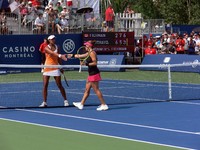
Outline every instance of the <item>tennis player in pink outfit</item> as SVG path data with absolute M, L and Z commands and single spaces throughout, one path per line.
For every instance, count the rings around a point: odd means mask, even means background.
M 99 82 L 101 79 L 100 72 L 97 66 L 97 56 L 96 52 L 92 49 L 93 45 L 92 41 L 89 41 L 85 43 L 84 44 L 86 48 L 87 53 L 89 56 L 83 63 L 82 61 L 82 65 L 84 65 L 88 66 L 88 71 L 89 75 L 86 81 L 86 85 L 84 94 L 82 98 L 81 102 L 73 102 L 73 105 L 79 109 L 83 109 L 85 103 L 87 99 L 90 94 L 90 91 L 92 87 L 94 91 L 98 97 L 101 103 L 101 105 L 97 108 L 97 112 L 98 111 L 108 110 L 108 106 L 105 102 L 102 94 L 99 88 Z M 79 58 L 85 57 L 85 54 L 73 54 L 72 57 Z

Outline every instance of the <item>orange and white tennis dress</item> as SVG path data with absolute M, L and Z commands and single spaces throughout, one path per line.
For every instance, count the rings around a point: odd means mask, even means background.
M 58 57 L 47 53 L 45 53 L 46 57 L 45 65 L 59 65 L 58 59 L 59 59 Z M 61 75 L 60 70 L 59 68 L 44 68 L 44 70 L 43 75 L 48 76 L 59 76 Z M 57 53 L 58 53 L 58 49 L 57 45 L 54 46 L 56 47 L 55 50 L 52 52 Z M 51 46 L 49 45 L 48 46 L 51 50 Z

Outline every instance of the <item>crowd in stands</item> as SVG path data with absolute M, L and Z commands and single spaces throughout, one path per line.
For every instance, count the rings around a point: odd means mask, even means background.
M 155 36 L 154 36 L 151 34 L 150 34 L 148 39 L 147 36 L 145 36 L 137 41 L 137 46 L 135 50 L 135 55 L 137 56 L 141 56 L 142 52 L 142 48 L 144 50 L 143 53 L 143 54 L 147 55 L 160 54 L 194 54 L 199 55 L 200 53 L 200 33 L 197 33 L 193 31 L 192 32 L 188 34 L 188 33 L 181 34 L 173 33 L 172 34 L 165 32 L 160 36 L 159 35 Z
M 82 20 L 82 15 L 77 14 L 79 0 L 7 0 L 9 3 L 8 7 L 4 10 L 0 10 L 2 12 L 6 10 L 6 13 L 12 14 L 13 19 L 23 27 L 31 29 L 34 33 L 40 34 L 47 33 L 53 34 L 57 34 L 68 33 L 71 26 L 75 27 L 75 26 L 80 28 L 80 24 L 84 24 L 88 29 L 93 28 L 97 25 L 97 29 L 100 26 L 101 31 L 109 32 L 113 32 L 115 28 L 115 14 L 114 10 L 110 4 L 105 10 L 104 19 L 103 17 L 104 22 L 99 14 L 94 14 L 94 12 L 87 11 L 83 12 L 85 21 L 80 23 L 80 20 Z M 129 4 L 125 9 L 123 13 L 133 14 L 135 13 L 131 8 Z M 7 33 L 6 28 L 4 28 L 2 33 Z
M 7 10 L 7 13 L 12 13 L 13 18 L 17 21 L 20 17 L 21 21 L 21 25 L 26 27 L 31 25 L 29 24 L 33 24 L 34 28 L 35 31 L 40 34 L 45 33 L 46 25 L 48 25 L 48 29 L 50 29 L 50 33 L 54 34 L 55 33 L 61 34 L 62 33 L 67 33 L 69 30 L 69 21 L 72 20 L 71 17 L 74 17 L 70 14 L 75 14 L 78 8 L 77 7 L 76 0 L 73 0 L 73 4 L 72 5 L 72 0 L 9 0 L 10 3 L 8 7 L 10 9 L 1 10 L 1 12 Z M 91 12 L 84 12 L 86 21 L 89 22 L 93 22 L 97 20 Z

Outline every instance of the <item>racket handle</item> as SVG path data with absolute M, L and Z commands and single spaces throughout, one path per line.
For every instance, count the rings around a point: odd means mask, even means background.
M 79 71 L 80 73 L 81 71 L 82 67 L 81 69 L 82 66 L 80 64 Z

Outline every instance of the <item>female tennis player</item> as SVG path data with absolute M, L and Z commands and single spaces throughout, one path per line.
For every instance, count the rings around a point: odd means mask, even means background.
M 86 48 L 86 54 L 73 54 L 70 56 L 77 58 L 87 57 L 88 58 L 84 61 L 80 63 L 83 63 L 80 65 L 84 65 L 88 66 L 88 71 L 89 75 L 86 81 L 85 91 L 83 96 L 81 102 L 73 102 L 73 105 L 79 109 L 83 109 L 85 103 L 87 99 L 90 94 L 91 87 L 92 88 L 93 88 L 101 103 L 101 104 L 97 109 L 97 111 L 108 110 L 108 105 L 106 105 L 105 100 L 104 102 L 103 96 L 99 88 L 99 82 L 101 79 L 100 72 L 97 66 L 97 55 L 95 51 L 94 52 L 92 48 L 93 46 L 93 42 L 91 41 L 89 41 L 85 43 L 84 44 Z
M 61 93 L 64 100 L 64 106 L 69 106 L 67 99 L 65 90 L 62 85 L 61 80 L 61 72 L 59 68 L 44 68 L 43 77 L 43 101 L 41 105 L 38 107 L 47 107 L 47 102 L 48 86 L 50 77 L 54 77 L 54 78 L 59 89 Z M 45 54 L 46 56 L 45 65 L 57 65 L 61 64 L 61 60 L 67 61 L 66 55 L 59 54 L 60 50 L 59 49 L 55 43 L 55 37 L 54 35 L 50 35 L 48 38 L 49 43 L 45 48 Z

